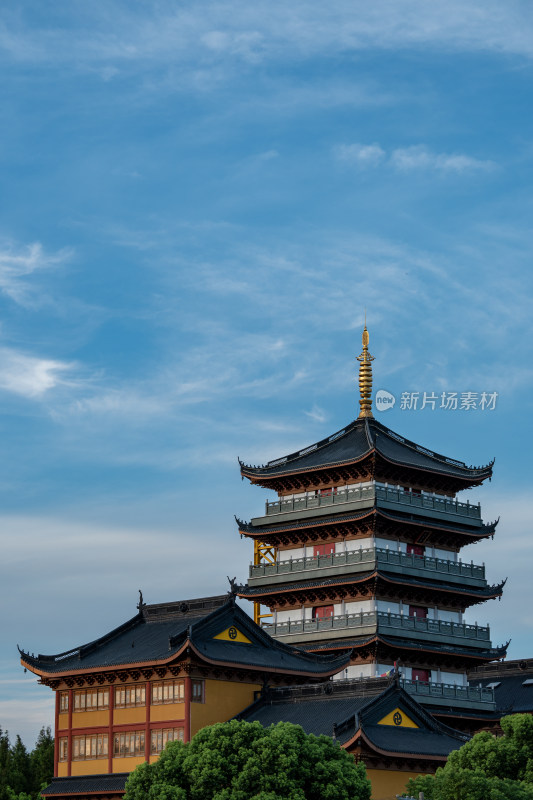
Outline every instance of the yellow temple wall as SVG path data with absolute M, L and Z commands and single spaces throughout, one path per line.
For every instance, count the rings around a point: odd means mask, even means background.
M 133 757 L 113 758 L 113 768 L 112 766 L 113 773 L 122 772 L 130 772 L 134 770 L 138 765 L 145 762 L 144 755 L 139 757 Z M 103 770 L 106 772 L 108 770 Z
M 143 724 L 146 720 L 146 706 L 137 706 L 139 707 L 127 708 L 115 708 L 113 712 L 113 725 L 134 724 L 135 723 Z
M 71 762 L 71 775 L 74 776 L 80 775 L 99 774 L 108 773 L 108 759 L 106 756 L 105 758 L 85 760 L 75 761 Z
M 406 784 L 409 779 L 418 777 L 421 772 L 415 772 L 379 769 L 367 769 L 367 777 L 370 779 L 372 787 L 372 800 L 396 800 L 396 795 L 401 794 L 405 791 Z
M 191 736 L 195 735 L 200 729 L 208 725 L 228 720 L 252 703 L 254 698 L 254 692 L 261 689 L 261 685 L 206 679 L 205 686 L 204 703 L 191 702 Z
M 83 728 L 95 728 L 108 726 L 109 722 L 109 710 L 102 710 L 100 711 L 93 711 L 73 712 L 72 717 L 72 729 Z M 64 727 L 66 729 L 68 726 L 68 715 L 59 715 L 62 716 L 67 716 L 67 721 Z
M 176 703 L 160 705 L 152 705 L 150 708 L 150 722 L 175 721 L 183 721 L 185 717 L 185 705 L 184 701 L 179 703 Z

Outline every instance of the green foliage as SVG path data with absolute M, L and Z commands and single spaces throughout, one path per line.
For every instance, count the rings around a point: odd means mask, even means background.
M 33 751 L 29 753 L 18 735 L 14 744 L 10 744 L 9 735 L 0 728 L 0 800 L 37 800 L 40 796 L 40 792 L 50 781 L 53 776 L 54 760 L 54 741 L 50 728 L 42 728 Z
M 369 800 L 371 791 L 364 764 L 354 764 L 353 757 L 340 748 L 328 737 L 307 735 L 300 726 L 281 722 L 266 729 L 258 723 L 233 722 L 219 723 L 201 730 L 190 743 L 170 742 L 156 763 L 150 765 L 142 764 L 132 773 L 127 782 L 125 800 Z
M 458 750 L 451 753 L 445 766 L 437 770 L 435 776 L 421 776 L 407 783 L 407 792 L 413 796 L 422 791 L 428 800 L 533 800 L 533 717 L 526 714 L 517 714 L 502 718 L 500 722 L 504 736 L 496 737 L 486 732 L 478 733 Z

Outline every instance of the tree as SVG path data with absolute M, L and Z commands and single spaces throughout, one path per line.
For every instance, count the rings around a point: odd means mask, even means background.
M 10 758 L 11 758 L 10 745 L 8 731 L 3 732 L 0 727 L 0 800 L 7 800 L 8 775 Z
M 34 794 L 38 795 L 43 788 L 49 783 L 54 773 L 54 739 L 52 735 L 50 727 L 42 727 L 38 736 L 34 749 L 31 753 L 30 757 L 31 777 L 31 790 Z
M 11 749 L 7 772 L 7 784 L 13 792 L 17 795 L 21 793 L 27 793 L 31 792 L 32 783 L 31 776 L 31 764 L 28 752 L 19 735 L 17 735 L 15 743 Z
M 533 800 L 533 717 L 526 714 L 517 714 L 502 718 L 500 723 L 504 736 L 496 737 L 486 732 L 478 733 L 458 750 L 451 753 L 445 766 L 437 770 L 435 776 L 421 776 L 407 783 L 407 792 L 415 796 L 422 791 L 428 800 Z
M 355 763 L 352 757 L 326 736 L 307 735 L 300 726 L 282 722 L 265 729 L 259 722 L 250 723 L 233 720 L 227 723 L 219 723 L 201 730 L 190 743 L 170 742 L 155 764 L 141 764 L 131 775 L 126 784 L 125 800 L 369 800 L 371 789 L 364 765 Z

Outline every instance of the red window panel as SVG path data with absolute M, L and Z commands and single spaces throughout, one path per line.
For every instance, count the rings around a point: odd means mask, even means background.
M 424 607 L 409 605 L 409 617 L 415 617 L 418 619 L 427 619 L 428 609 Z
M 335 487 L 330 487 L 332 488 L 328 488 L 322 489 L 320 491 L 320 495 L 323 496 L 330 496 L 334 494 L 337 494 L 337 488 Z
M 335 553 L 335 543 L 329 543 L 325 544 L 319 545 L 314 545 L 313 552 L 313 557 L 330 555 Z
M 412 680 L 415 680 L 427 683 L 429 683 L 430 675 L 429 670 L 417 668 L 412 668 Z
M 328 619 L 334 616 L 334 605 L 329 605 L 327 606 L 313 607 L 313 619 Z
M 407 551 L 406 549 L 407 554 L 411 554 L 417 556 L 424 556 L 425 551 L 425 547 L 420 545 L 411 544 L 407 544 Z

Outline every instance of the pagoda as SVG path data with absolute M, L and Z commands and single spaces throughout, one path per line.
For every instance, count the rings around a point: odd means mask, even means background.
M 241 474 L 253 484 L 274 491 L 277 496 L 267 501 L 264 514 L 246 522 L 237 519 L 239 532 L 254 542 L 254 555 L 247 584 L 238 589 L 238 596 L 254 602 L 254 618 L 277 640 L 316 653 L 350 651 L 350 663 L 335 678 L 372 678 L 400 671 L 404 687 L 416 695 L 442 695 L 445 702 L 461 707 L 461 698 L 468 689 L 467 670 L 504 657 L 507 646 L 493 647 L 489 627 L 464 622 L 465 609 L 502 595 L 504 583 L 488 585 L 484 566 L 463 558 L 463 547 L 493 536 L 497 522 L 483 523 L 480 506 L 457 498 L 459 492 L 480 485 L 492 475 L 493 462 L 476 468 L 423 447 L 390 430 L 372 416 L 372 360 L 368 347 L 369 335 L 365 324 L 359 366 L 360 411 L 357 419 L 325 439 L 256 468 L 240 462 Z

